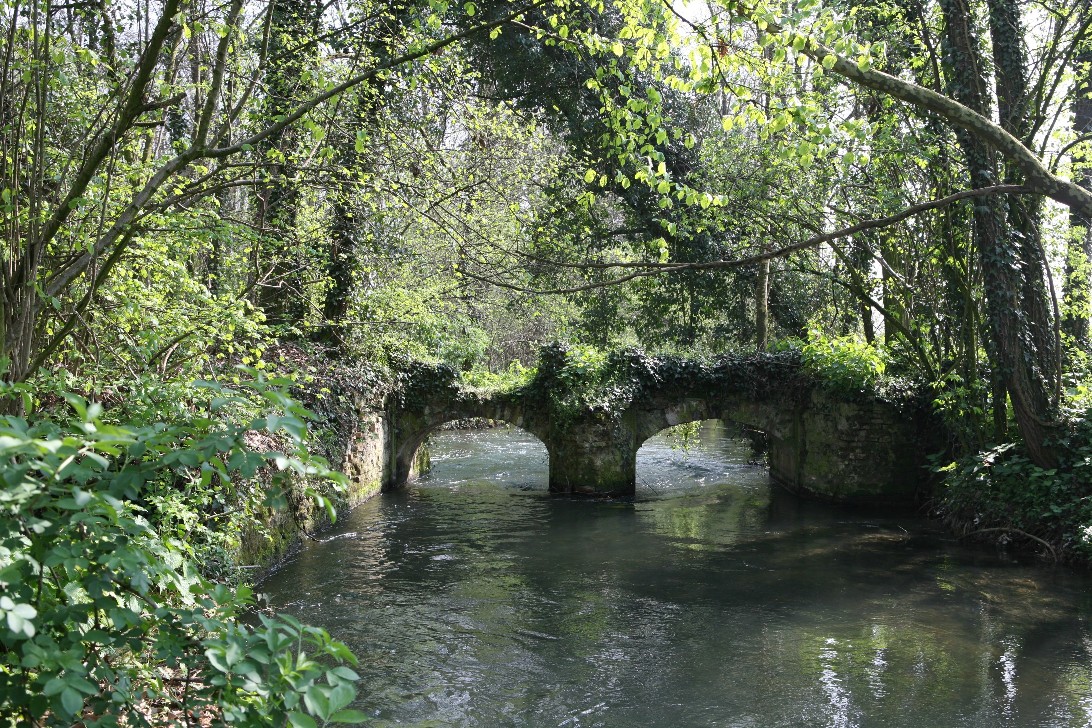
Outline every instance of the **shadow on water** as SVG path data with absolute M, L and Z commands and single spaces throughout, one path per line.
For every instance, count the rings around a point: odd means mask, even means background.
M 433 442 L 434 472 L 415 486 L 363 504 L 322 541 L 307 546 L 262 586 L 278 607 L 321 625 L 351 645 L 362 658 L 363 694 L 360 705 L 381 725 L 668 726 L 1083 726 L 1092 724 L 1092 653 L 1090 581 L 1079 573 L 1010 563 L 990 552 L 961 546 L 921 519 L 846 511 L 804 502 L 772 486 L 732 448 L 685 454 L 654 444 L 647 477 L 664 477 L 632 503 L 553 500 L 545 492 L 545 450 L 525 433 L 447 433 Z

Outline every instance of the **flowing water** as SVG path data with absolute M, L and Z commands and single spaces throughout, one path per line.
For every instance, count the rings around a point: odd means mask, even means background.
M 276 608 L 328 629 L 361 657 L 361 708 L 375 717 L 374 725 L 459 726 L 924 726 L 1092 726 L 1092 577 L 1062 568 L 1012 561 L 990 549 L 962 545 L 921 519 L 841 510 L 801 501 L 770 485 L 765 470 L 747 463 L 748 449 L 708 424 L 687 452 L 658 436 L 640 451 L 638 498 L 633 502 L 590 502 L 552 498 L 546 494 L 546 453 L 539 441 L 517 429 L 443 433 L 432 438 L 433 473 L 408 488 L 365 503 L 297 554 L 260 586 Z

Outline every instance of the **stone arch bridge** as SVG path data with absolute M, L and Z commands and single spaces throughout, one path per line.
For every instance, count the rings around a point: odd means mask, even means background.
M 765 433 L 772 478 L 791 490 L 834 502 L 906 505 L 919 501 L 927 478 L 925 455 L 937 449 L 936 432 L 925 409 L 911 398 L 893 399 L 870 394 L 837 392 L 806 372 L 795 354 L 765 354 L 703 362 L 666 357 L 650 357 L 634 351 L 613 353 L 600 367 L 581 367 L 562 346 L 544 348 L 534 380 L 512 391 L 488 392 L 465 388 L 451 368 L 414 365 L 400 375 L 400 386 L 388 405 L 391 453 L 387 490 L 412 479 L 418 451 L 430 433 L 453 419 L 480 418 L 504 421 L 532 433 L 545 444 L 549 457 L 549 489 L 558 494 L 605 496 L 633 495 L 636 487 L 636 453 L 644 441 L 669 426 L 711 418 L 738 424 Z

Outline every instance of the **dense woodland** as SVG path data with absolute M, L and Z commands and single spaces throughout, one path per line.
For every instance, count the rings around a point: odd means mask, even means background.
M 203 715 L 245 724 L 354 722 L 352 655 L 324 633 L 280 617 L 236 621 L 252 600 L 236 566 L 239 520 L 285 501 L 287 480 L 340 481 L 308 448 L 304 410 L 285 392 L 331 366 L 391 372 L 411 359 L 448 363 L 475 386 L 504 386 L 526 377 L 543 345 L 559 341 L 588 366 L 624 346 L 691 357 L 797 349 L 834 387 L 909 387 L 928 397 L 951 433 L 948 451 L 937 456 L 937 511 L 959 528 L 997 528 L 1077 562 L 1092 556 L 1092 392 L 1089 325 L 1092 198 L 1092 8 L 1086 0 L 761 0 L 674 4 L 641 0 L 419 0 L 0 0 L 0 289 L 0 412 L 0 510 L 0 713 L 35 724 L 150 722 L 149 705 L 186 722 Z M 307 486 L 303 494 L 329 504 L 323 488 Z

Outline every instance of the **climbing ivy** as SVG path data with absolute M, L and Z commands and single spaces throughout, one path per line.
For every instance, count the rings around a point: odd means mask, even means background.
M 743 396 L 754 399 L 802 396 L 817 384 L 815 376 L 803 367 L 800 352 L 792 350 L 766 354 L 726 355 L 709 359 L 692 359 L 670 356 L 652 356 L 636 348 L 609 352 L 555 343 L 542 348 L 534 370 L 522 370 L 520 378 L 509 380 L 509 387 L 492 391 L 523 403 L 527 411 L 548 412 L 554 427 L 560 427 L 589 412 L 608 419 L 618 418 L 634 403 L 644 398 L 688 391 L 700 391 L 711 397 Z M 396 399 L 401 406 L 434 402 L 440 397 L 456 399 L 469 393 L 458 373 L 446 365 L 404 362 L 398 379 Z

